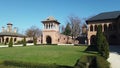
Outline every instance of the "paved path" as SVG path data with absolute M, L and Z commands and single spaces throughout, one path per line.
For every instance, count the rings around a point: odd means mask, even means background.
M 117 53 L 113 52 L 113 54 L 111 51 L 110 56 L 108 59 L 108 60 L 111 64 L 111 68 L 120 68 L 120 55 Z
M 111 68 L 120 68 L 120 46 L 110 46 L 110 58 L 109 56 L 108 60 L 111 64 Z
M 4 47 L 8 47 L 8 45 L 0 45 L 0 48 Z M 22 45 L 13 45 L 14 47 L 19 46 L 24 46 Z M 34 44 L 32 44 L 27 44 L 27 46 L 30 46 Z

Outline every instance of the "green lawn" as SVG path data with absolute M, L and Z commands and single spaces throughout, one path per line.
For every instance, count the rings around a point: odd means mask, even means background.
M 49 46 L 34 46 L 20 47 L 4 48 L 0 48 L 0 61 L 9 60 L 14 60 L 26 62 L 39 63 L 52 64 L 54 63 L 59 65 L 63 65 L 74 66 L 74 63 L 75 65 L 77 59 L 81 57 L 81 56 L 85 54 L 83 51 L 87 48 L 84 46 L 51 46 L 47 45 Z

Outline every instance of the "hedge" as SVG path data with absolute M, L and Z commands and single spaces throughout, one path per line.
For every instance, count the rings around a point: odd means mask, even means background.
M 27 68 L 74 68 L 70 66 L 65 66 L 54 64 L 47 64 L 33 63 L 25 62 L 12 60 L 5 60 L 7 61 L 3 61 L 3 64 L 7 66 L 13 66 Z
M 75 68 L 110 68 L 110 66 L 109 62 L 104 59 L 104 58 L 99 56 L 95 56 L 91 55 L 92 56 L 88 55 L 85 55 L 83 56 L 79 59 L 77 61 L 75 65 Z

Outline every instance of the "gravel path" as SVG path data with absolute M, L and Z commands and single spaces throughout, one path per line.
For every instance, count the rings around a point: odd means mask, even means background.
M 120 55 L 116 52 L 111 52 L 110 54 L 110 58 L 109 56 L 108 60 L 111 64 L 111 68 L 120 68 Z

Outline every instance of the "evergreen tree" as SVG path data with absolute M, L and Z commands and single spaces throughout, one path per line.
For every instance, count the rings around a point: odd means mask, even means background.
M 70 24 L 68 22 L 63 33 L 65 35 L 71 36 L 69 35 L 71 35 L 71 31 Z
M 37 43 L 37 38 L 35 36 L 33 39 L 34 45 L 38 44 Z
M 102 31 L 102 27 L 103 26 L 99 25 L 97 30 L 96 39 L 96 44 L 98 51 L 100 54 L 102 56 L 107 59 L 109 56 L 109 45 L 107 41 L 105 36 L 103 35 Z
M 23 42 L 23 46 L 26 46 L 26 38 L 24 36 Z
M 9 43 L 9 47 L 13 47 L 13 38 L 11 36 Z

